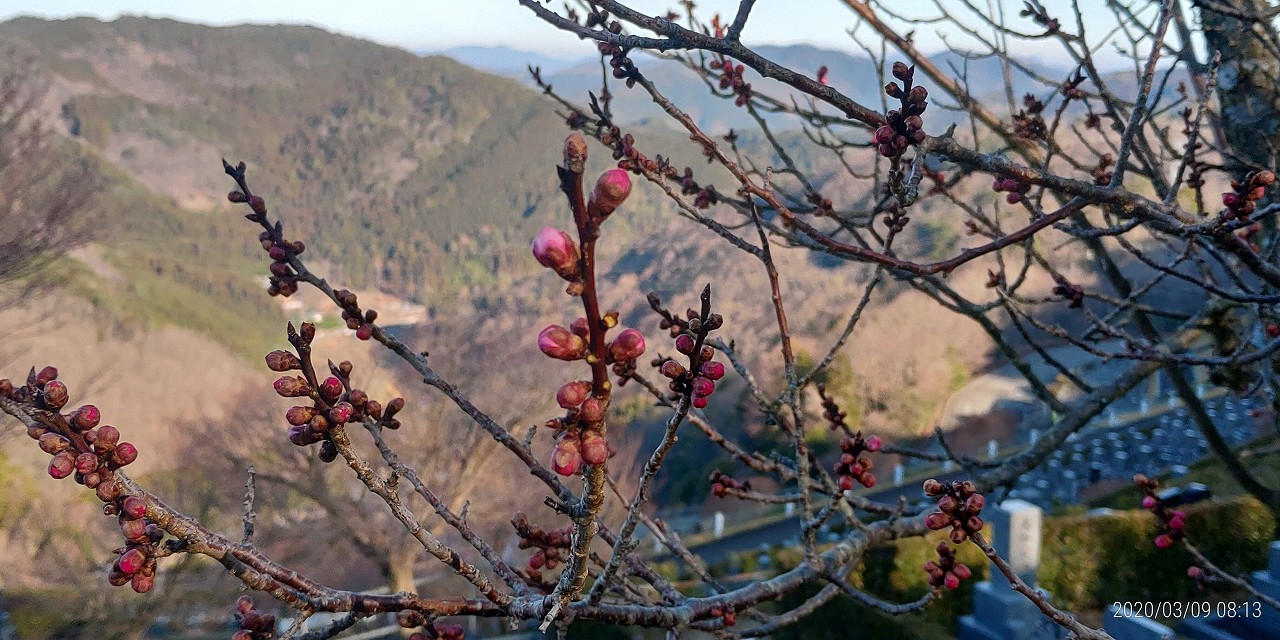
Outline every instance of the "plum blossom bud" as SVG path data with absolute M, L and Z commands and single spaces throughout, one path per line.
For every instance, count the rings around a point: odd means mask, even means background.
M 684 366 L 673 360 L 665 360 L 660 367 L 660 373 L 666 377 L 674 379 L 681 377 L 687 372 Z
M 588 430 L 582 434 L 581 443 L 581 449 L 583 461 L 587 464 L 593 466 L 599 466 L 604 464 L 608 460 L 609 454 L 608 445 L 606 440 L 601 434 L 594 430 Z
M 66 405 L 69 396 L 67 387 L 62 382 L 55 380 L 48 381 L 43 390 L 43 398 L 45 406 L 50 409 L 56 411 Z
M 609 352 L 615 362 L 624 362 L 634 360 L 644 353 L 646 345 L 643 335 L 637 330 L 633 328 L 628 328 L 619 333 L 609 346 Z
M 873 435 L 865 439 L 864 444 L 867 451 L 874 452 L 879 451 L 883 445 L 882 439 L 877 436 Z
M 1143 498 L 1142 503 L 1142 508 L 1149 510 L 1154 509 L 1157 505 L 1157 500 L 1152 496 L 1148 495 Z
M 136 446 L 128 442 L 121 442 L 112 453 L 111 460 L 116 465 L 121 467 L 129 465 L 137 459 L 138 453 Z
M 579 414 L 582 421 L 590 425 L 598 424 L 604 421 L 607 404 L 599 398 L 593 396 L 588 398 L 582 403 Z
M 1154 539 L 1155 546 L 1160 549 L 1166 549 L 1173 545 L 1173 541 L 1172 537 L 1166 534 L 1161 534 Z
M 564 385 L 557 391 L 556 400 L 560 407 L 567 409 L 573 408 L 581 405 L 591 393 L 592 386 L 591 382 L 579 380 L 569 382 Z
M 135 574 L 142 570 L 146 560 L 145 554 L 139 549 L 135 547 L 129 550 L 122 555 L 116 563 L 122 573 L 129 575 Z
M 318 412 L 314 407 L 294 406 L 289 409 L 285 416 L 290 425 L 299 426 L 308 423 Z
M 552 358 L 568 361 L 578 360 L 584 357 L 587 346 L 583 339 L 562 326 L 553 324 L 545 328 L 538 336 L 538 346 L 543 353 Z
M 290 352 L 282 350 L 276 350 L 267 354 L 265 360 L 267 365 L 272 371 L 281 372 L 298 369 L 301 367 L 301 362 L 297 356 Z
M 564 145 L 564 159 L 567 166 L 580 168 L 587 158 L 588 154 L 588 148 L 584 138 L 581 133 L 575 131 L 569 134 L 566 138 Z
M 725 372 L 724 365 L 718 362 L 711 361 L 701 364 L 701 374 L 713 381 L 721 379 Z
M 583 461 L 578 441 L 572 438 L 564 438 L 556 445 L 552 455 L 552 468 L 558 474 L 564 476 L 572 475 L 580 469 Z
M 686 334 L 682 334 L 676 338 L 675 345 L 676 349 L 681 353 L 687 355 L 692 354 L 696 345 L 693 337 Z
M 555 271 L 558 275 L 567 280 L 573 281 L 579 278 L 578 264 L 580 255 L 578 247 L 569 234 L 553 227 L 547 226 L 542 229 L 535 238 L 532 247 L 532 252 L 534 256 L 541 265 Z
M 140 518 L 145 514 L 146 504 L 144 500 L 137 496 L 131 495 L 126 497 L 121 501 L 120 510 L 121 515 L 126 519 L 135 520 Z
M 940 530 L 950 525 L 951 518 L 942 512 L 933 512 L 926 516 L 925 521 L 926 527 L 932 530 Z
M 62 479 L 71 475 L 75 469 L 76 457 L 70 452 L 64 451 L 54 456 L 49 465 L 48 470 L 49 475 L 55 479 Z
M 603 217 L 610 214 L 627 199 L 631 190 L 631 180 L 627 171 L 615 168 L 604 172 L 599 178 L 593 191 L 590 196 L 588 204 L 589 210 L 596 216 Z
M 311 389 L 305 378 L 298 376 L 283 376 L 275 381 L 274 388 L 277 394 L 283 397 L 302 397 L 310 394 Z
M 343 390 L 343 386 L 340 380 L 336 377 L 330 376 L 321 383 L 320 390 L 322 394 L 329 399 L 335 399 L 340 396 Z
M 329 411 L 329 419 L 335 424 L 341 425 L 347 423 L 351 418 L 354 408 L 349 402 L 339 402 Z

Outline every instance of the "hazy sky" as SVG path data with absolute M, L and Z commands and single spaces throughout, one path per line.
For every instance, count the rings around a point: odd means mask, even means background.
M 57 18 L 88 14 L 109 20 L 121 14 L 143 14 L 218 25 L 242 23 L 304 23 L 413 50 L 436 50 L 461 45 L 507 45 L 515 48 L 562 56 L 578 56 L 591 52 L 591 47 L 541 22 L 514 0 L 253 0 L 249 2 L 149 0 L 5 0 L 0 3 L 0 21 L 23 13 Z M 852 45 L 846 31 L 856 23 L 853 12 L 837 0 L 759 0 L 743 37 L 747 42 L 765 44 L 809 43 L 828 48 L 850 49 Z M 738 4 L 737 0 L 697 0 L 698 12 L 705 18 L 717 11 L 730 17 Z M 633 0 L 630 4 L 641 11 L 657 15 L 677 6 L 676 0 Z M 921 28 L 916 37 L 925 49 L 939 47 L 929 28 Z M 1065 0 L 1043 2 L 1066 20 Z M 1017 10 L 1022 2 L 1007 0 L 1003 3 Z M 557 0 L 548 5 L 559 9 L 564 4 Z M 1103 0 L 1085 0 L 1088 5 L 1101 4 Z M 1086 16 L 1099 14 L 1088 10 Z

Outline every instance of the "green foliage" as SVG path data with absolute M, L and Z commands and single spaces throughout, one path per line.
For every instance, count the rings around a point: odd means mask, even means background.
M 1070 609 L 1098 609 L 1115 600 L 1177 601 L 1197 598 L 1196 588 L 1186 575 L 1190 557 L 1180 546 L 1160 551 L 1152 542 L 1158 532 L 1155 518 L 1145 511 L 1127 511 L 1099 517 L 1073 517 L 1048 520 L 1039 576 L 1041 585 L 1054 594 L 1056 602 Z M 1214 501 L 1188 507 L 1187 531 L 1191 540 L 1211 560 L 1230 573 L 1236 574 L 1265 567 L 1267 549 L 1273 537 L 1275 522 L 1269 511 L 1254 498 L 1243 497 L 1225 501 Z

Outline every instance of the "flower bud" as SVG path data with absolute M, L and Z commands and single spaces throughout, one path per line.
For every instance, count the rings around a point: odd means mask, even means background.
M 950 539 L 953 543 L 958 545 L 964 543 L 968 537 L 965 531 L 959 527 L 954 527 L 950 533 Z
M 112 462 L 121 467 L 129 465 L 137 459 L 138 453 L 136 446 L 128 442 L 121 442 L 112 453 L 111 458 Z
M 584 358 L 587 346 L 583 339 L 562 326 L 553 324 L 545 328 L 538 336 L 538 346 L 543 353 L 552 358 L 568 361 Z
M 343 393 L 343 386 L 340 380 L 336 377 L 330 376 L 321 383 L 320 390 L 322 395 L 327 399 L 332 400 L 337 398 Z
M 133 541 L 143 541 L 146 537 L 146 533 L 147 523 L 145 519 L 135 519 L 133 520 L 123 520 L 120 524 L 121 531 L 126 540 Z
M 644 353 L 646 345 L 643 335 L 637 330 L 633 328 L 628 328 L 619 333 L 609 346 L 609 352 L 615 362 L 624 362 L 634 360 Z
M 310 394 L 311 389 L 305 378 L 298 376 L 282 376 L 274 382 L 274 388 L 277 394 L 283 397 L 303 397 Z
M 121 494 L 122 490 L 119 484 L 111 478 L 107 478 L 100 482 L 96 488 L 95 493 L 100 500 L 105 503 L 113 503 Z
M 75 460 L 75 467 L 78 472 L 84 474 L 88 474 L 96 471 L 99 465 L 99 459 L 95 454 L 86 452 L 78 455 Z
M 1172 537 L 1166 534 L 1160 534 L 1154 540 L 1155 546 L 1160 549 L 1166 549 L 1173 545 L 1173 541 Z
M 1255 183 L 1264 187 L 1269 186 L 1275 182 L 1276 176 L 1273 171 L 1264 169 L 1258 172 L 1255 176 Z
M 553 451 L 552 458 L 552 468 L 558 474 L 564 476 L 574 475 L 580 468 L 583 462 L 577 439 L 567 437 L 560 440 Z
M 589 425 L 593 425 L 598 424 L 604 421 L 607 405 L 604 400 L 593 396 L 584 400 L 581 406 L 579 414 L 581 421 Z
M 364 323 L 359 325 L 356 331 L 356 336 L 359 340 L 366 341 L 372 338 L 373 334 L 373 325 L 368 323 Z
M 699 396 L 692 399 L 692 405 L 694 408 L 701 409 L 706 407 L 708 403 L 706 396 Z
M 724 365 L 718 362 L 710 361 L 702 364 L 700 368 L 702 375 L 711 380 L 714 381 L 721 379 L 725 372 Z
M 145 573 L 139 573 L 132 576 L 130 583 L 131 588 L 138 594 L 144 594 L 149 592 L 154 586 L 154 575 L 145 575 Z
M 933 512 L 926 516 L 925 521 L 926 527 L 932 530 L 940 530 L 950 525 L 951 521 L 950 517 L 944 513 L 940 512 Z
M 985 497 L 981 494 L 975 493 L 966 500 L 965 505 L 966 510 L 975 514 L 981 511 L 985 506 Z
M 604 464 L 608 460 L 609 452 L 606 439 L 598 432 L 594 430 L 587 430 L 582 435 L 580 448 L 583 460 L 586 464 L 593 466 L 599 466 Z
M 893 63 L 891 70 L 893 76 L 898 79 L 905 82 L 911 80 L 914 69 L 902 62 L 898 61 Z
M 34 382 L 35 386 L 41 387 L 58 377 L 58 369 L 51 366 L 46 366 L 37 373 Z
M 570 331 L 584 339 L 588 339 L 590 332 L 586 317 L 579 317 L 572 322 L 570 326 Z
M 885 125 L 878 128 L 875 132 L 873 138 L 874 141 L 877 145 L 889 143 L 895 138 L 896 134 L 895 130 L 890 125 Z
M 64 451 L 70 448 L 71 444 L 67 439 L 60 435 L 52 433 L 46 433 L 39 438 L 39 446 L 42 451 L 51 455 L 55 455 Z
M 407 629 L 420 627 L 426 624 L 426 618 L 419 612 L 411 610 L 402 610 L 396 614 L 396 621 L 399 626 Z
M 68 477 L 75 471 L 76 462 L 76 458 L 70 451 L 65 451 L 55 455 L 49 464 L 48 471 L 49 475 L 55 479 L 62 479 Z
M 563 408 L 568 409 L 576 407 L 582 404 L 590 394 L 592 389 L 592 382 L 579 380 L 569 382 L 565 384 L 557 391 L 556 398 L 558 405 Z
M 289 409 L 286 414 L 286 419 L 290 425 L 297 426 L 307 424 L 318 412 L 314 407 L 298 406 L 294 406 Z
M 865 439 L 864 446 L 867 451 L 874 452 L 879 451 L 883 445 L 882 439 L 876 435 L 872 435 Z
M 675 345 L 676 348 L 680 353 L 688 355 L 693 353 L 696 343 L 693 337 L 687 334 L 682 334 L 676 338 Z
M 867 472 L 862 474 L 859 477 L 859 481 L 865 488 L 871 488 L 875 486 L 877 482 L 876 476 L 872 473 Z
M 145 514 L 146 504 L 143 499 L 135 495 L 128 495 L 120 502 L 120 513 L 125 519 L 134 520 L 142 518 Z
M 337 425 L 341 425 L 347 423 L 351 418 L 355 408 L 348 402 L 343 401 L 336 404 L 329 412 L 329 417 L 330 421 Z
M 282 372 L 299 369 L 301 366 L 301 361 L 296 355 L 288 351 L 280 350 L 270 352 L 266 355 L 265 360 L 268 367 L 273 371 Z
M 588 148 L 584 138 L 581 133 L 575 131 L 570 133 L 565 140 L 563 153 L 566 166 L 571 167 L 581 167 L 587 158 L 588 154 Z
M 569 234 L 553 227 L 547 226 L 542 229 L 535 238 L 532 247 L 532 252 L 534 256 L 541 265 L 553 270 L 564 279 L 573 281 L 579 278 L 578 264 L 580 256 L 578 247 Z
M 954 511 L 958 506 L 958 504 L 954 497 L 949 495 L 945 495 L 938 501 L 937 505 L 940 510 L 947 513 Z
M 928 94 L 927 90 L 922 86 L 914 86 L 908 95 L 908 101 L 915 103 L 920 103 L 924 102 Z
M 1151 510 L 1157 507 L 1157 501 L 1155 497 L 1148 495 L 1143 498 L 1141 505 L 1144 509 Z
M 711 395 L 715 389 L 715 383 L 708 378 L 699 376 L 693 380 L 692 386 L 693 394 L 699 397 L 706 397 Z
M 116 564 L 120 571 L 127 575 L 132 575 L 141 571 L 146 560 L 146 556 L 140 549 L 135 547 L 125 552 L 118 560 Z
M 983 528 L 984 524 L 983 520 L 977 516 L 970 516 L 965 523 L 965 528 L 969 531 L 974 532 L 979 531 Z
M 43 399 L 45 407 L 51 410 L 56 411 L 66 405 L 69 395 L 67 388 L 61 381 L 55 380 L 51 380 L 44 385 L 43 392 Z
M 631 179 L 627 171 L 615 168 L 605 171 L 599 178 L 594 189 L 589 198 L 588 206 L 589 210 L 593 215 L 601 217 L 609 215 L 626 200 L 632 189 Z
M 1222 194 L 1222 201 L 1224 206 L 1231 207 L 1237 205 L 1240 199 L 1239 195 L 1233 192 L 1227 192 Z

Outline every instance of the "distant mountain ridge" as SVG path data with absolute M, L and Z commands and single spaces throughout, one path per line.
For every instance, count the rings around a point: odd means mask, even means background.
M 519 50 L 505 46 L 461 46 L 431 51 L 424 50 L 418 51 L 419 55 L 442 55 L 477 69 L 499 75 L 524 79 L 528 77 L 527 66 L 541 67 L 546 73 L 556 73 L 591 60 L 588 56 L 568 57 L 560 57 Z

